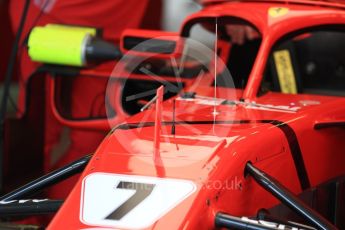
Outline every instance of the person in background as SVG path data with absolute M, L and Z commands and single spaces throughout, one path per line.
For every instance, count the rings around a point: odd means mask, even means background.
M 127 28 L 135 28 L 160 29 L 161 5 L 161 0 L 105 0 L 101 1 L 87 0 L 32 0 L 30 6 L 20 43 L 18 55 L 19 59 L 19 88 L 18 111 L 25 111 L 25 103 L 27 96 L 27 88 L 29 79 L 31 75 L 37 68 L 41 64 L 32 62 L 29 58 L 25 44 L 26 39 L 34 26 L 42 26 L 49 23 L 95 27 L 103 30 L 103 38 L 118 45 L 120 37 L 122 31 Z M 55 147 L 59 144 L 64 127 L 53 117 L 48 99 L 45 103 L 44 159 L 44 171 L 47 172 L 62 166 L 87 154 L 94 152 L 101 141 L 105 136 L 107 132 L 95 131 L 89 131 L 74 129 L 69 130 L 69 145 L 66 150 L 56 162 L 52 162 L 52 152 L 56 151 Z M 71 99 L 73 114 L 87 117 L 92 109 L 96 97 L 106 89 L 106 80 L 101 81 L 90 78 L 79 78 L 74 81 L 72 89 L 73 93 L 77 97 Z M 49 194 L 49 198 L 62 199 L 66 198 L 76 181 L 78 177 L 73 177 L 50 189 Z M 25 0 L 11 0 L 9 3 L 9 11 L 13 34 L 17 31 Z M 81 96 L 86 99 L 82 101 L 78 100 Z M 99 100 L 104 100 L 104 98 L 99 98 Z M 47 85 L 46 91 L 49 90 Z

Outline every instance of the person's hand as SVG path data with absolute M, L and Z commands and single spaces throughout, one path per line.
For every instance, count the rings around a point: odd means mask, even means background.
M 238 45 L 242 45 L 247 40 L 252 40 L 257 38 L 260 36 L 258 32 L 253 28 L 249 26 L 241 25 L 227 25 L 226 28 L 225 26 L 227 34 L 231 37 L 231 42 Z

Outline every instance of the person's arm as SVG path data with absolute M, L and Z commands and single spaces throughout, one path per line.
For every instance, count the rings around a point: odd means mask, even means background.
M 231 38 L 232 43 L 239 45 L 243 45 L 246 40 L 253 40 L 259 37 L 259 33 L 256 30 L 249 26 L 243 25 L 229 25 L 227 26 L 226 27 L 226 31 L 227 33 Z

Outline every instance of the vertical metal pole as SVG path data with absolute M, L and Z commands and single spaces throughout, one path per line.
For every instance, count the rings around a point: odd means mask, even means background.
M 5 119 L 7 111 L 7 105 L 8 97 L 10 92 L 10 88 L 13 72 L 14 67 L 16 60 L 16 59 L 19 43 L 23 29 L 30 3 L 30 0 L 26 0 L 25 3 L 22 14 L 19 27 L 15 37 L 15 39 L 11 53 L 9 59 L 8 66 L 5 77 L 4 82 L 4 89 L 3 94 L 1 99 L 0 116 L 0 194 L 2 194 L 3 190 L 3 175 L 4 161 L 3 163 L 4 155 L 4 127 Z

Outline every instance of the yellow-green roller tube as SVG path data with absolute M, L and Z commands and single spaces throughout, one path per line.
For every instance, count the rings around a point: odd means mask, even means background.
M 82 30 L 76 30 L 56 28 L 39 27 L 35 27 L 30 34 L 28 42 L 29 55 L 32 60 L 45 63 L 67 65 L 78 66 L 82 66 L 85 64 L 84 49 L 86 44 L 90 38 L 90 34 Z

